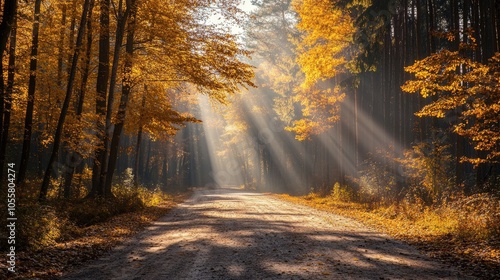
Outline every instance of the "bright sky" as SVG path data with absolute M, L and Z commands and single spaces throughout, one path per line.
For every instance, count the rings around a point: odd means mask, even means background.
M 251 0 L 243 0 L 241 4 L 239 6 L 240 9 L 247 13 L 248 13 L 254 10 L 255 8 L 256 7 L 251 4 Z M 208 19 L 207 23 L 217 24 L 222 22 L 222 19 L 217 15 L 213 15 Z M 231 29 L 232 33 L 237 35 L 242 34 L 244 30 L 241 26 L 236 26 L 236 25 L 231 27 Z
M 251 0 L 244 0 L 242 4 L 241 3 L 240 8 L 246 12 L 249 12 L 251 11 L 256 7 L 251 4 Z

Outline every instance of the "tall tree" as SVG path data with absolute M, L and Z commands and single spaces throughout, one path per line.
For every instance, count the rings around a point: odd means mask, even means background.
M 110 145 L 110 152 L 108 164 L 107 163 L 106 180 L 104 186 L 104 194 L 107 198 L 112 195 L 111 190 L 112 184 L 112 180 L 116 165 L 120 143 L 120 139 L 122 134 L 129 97 L 132 87 L 133 80 L 132 79 L 132 73 L 134 49 L 134 36 L 136 25 L 137 4 L 137 0 L 129 0 L 127 3 L 127 8 L 128 12 L 126 44 L 125 49 L 125 54 L 122 84 L 122 90 L 121 97 L 111 140 Z M 112 103 L 112 100 L 107 101 Z M 112 91 L 110 90 L 110 96 Z M 108 108 L 109 111 L 112 108 Z
M 30 61 L 30 67 L 28 91 L 26 113 L 25 118 L 22 153 L 18 176 L 17 178 L 18 182 L 22 184 L 25 178 L 28 166 L 30 155 L 31 142 L 33 126 L 33 118 L 35 98 L 37 75 L 37 67 L 38 57 L 39 39 L 40 17 L 40 12 L 41 0 L 35 0 L 34 17 Z
M 54 141 L 51 155 L 48 164 L 48 166 L 45 172 L 39 196 L 39 201 L 45 201 L 46 199 L 48 189 L 53 168 L 57 158 L 65 121 L 69 107 L 75 81 L 77 66 L 85 32 L 86 22 L 88 19 L 87 15 L 92 4 L 92 0 L 85 0 L 84 4 L 76 41 L 67 85 L 66 94 L 62 107 L 54 137 Z
M 8 39 L 12 29 L 14 27 L 17 10 L 17 0 L 5 0 L 3 3 L 2 12 L 3 10 L 2 19 L 0 26 L 0 67 L 2 74 L 0 77 L 0 145 L 3 146 L 4 144 L 2 141 L 4 133 L 8 133 L 4 126 L 4 116 L 6 99 L 5 96 L 5 88 L 3 72 L 3 57 L 6 50 L 7 46 Z M 4 168 L 1 164 L 0 168 Z M 2 178 L 1 174 L 0 178 Z
M 108 83 L 110 70 L 109 66 L 110 42 L 110 20 L 109 16 L 110 2 L 109 0 L 100 0 L 100 15 L 99 36 L 98 75 L 97 73 L 96 89 L 97 93 L 95 102 L 96 106 L 95 110 L 97 117 L 96 128 L 96 132 L 101 140 L 101 144 L 96 147 L 93 160 L 92 179 L 92 185 L 89 196 L 103 196 L 103 189 L 101 183 L 104 179 L 101 171 L 106 155 L 103 145 L 105 144 L 103 140 L 106 136 L 104 119 L 106 114 L 106 102 Z
M 4 88 L 3 82 L 3 72 L 2 70 L 0 81 L 0 92 L 1 90 L 0 99 L 4 100 L 0 103 L 0 107 L 2 107 L 0 121 L 1 125 L 0 132 L 0 168 L 3 168 L 5 161 L 11 119 L 12 101 L 12 96 L 14 84 L 16 54 L 17 32 L 17 17 L 15 14 L 12 22 L 9 51 L 7 84 Z M 3 60 L 3 52 L 0 48 L 0 59 Z M 3 63 L 0 61 L 0 69 L 3 69 Z M 0 181 L 3 177 L 3 171 L 0 175 Z M 4 14 L 4 20 L 9 20 L 5 16 L 5 11 Z

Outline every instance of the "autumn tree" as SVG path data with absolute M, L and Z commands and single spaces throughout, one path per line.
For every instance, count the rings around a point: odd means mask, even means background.
M 14 79 L 15 69 L 16 32 L 17 28 L 16 23 L 17 15 L 17 0 L 4 1 L 2 9 L 2 20 L 0 24 L 0 67 L 1 71 L 0 80 L 0 168 L 3 168 L 4 164 L 9 132 L 12 104 L 12 92 Z M 3 59 L 7 46 L 8 38 L 10 38 L 8 69 L 8 74 L 7 83 L 4 82 L 3 69 Z M 3 171 L 0 175 L 0 181 L 3 177 Z
M 30 154 L 33 125 L 33 114 L 34 108 L 36 87 L 37 75 L 38 52 L 39 42 L 40 13 L 41 0 L 37 0 L 35 3 L 33 21 L 32 39 L 31 44 L 30 67 L 28 93 L 23 140 L 23 146 L 18 176 L 17 180 L 21 183 L 23 182 L 28 166 L 28 161 Z
M 250 81 L 251 73 L 249 66 L 239 61 L 237 57 L 247 55 L 234 41 L 234 37 L 218 27 L 198 21 L 215 8 L 209 2 L 197 1 L 192 2 L 187 1 L 168 5 L 159 5 L 153 2 L 139 5 L 135 20 L 148 23 L 145 29 L 136 30 L 139 39 L 142 43 L 141 55 L 150 59 L 163 58 L 153 63 L 164 62 L 156 67 L 160 72 L 152 72 L 152 66 L 137 76 L 145 85 L 150 81 L 192 83 L 199 90 L 222 102 L 225 100 L 225 95 L 238 91 L 238 85 L 252 85 Z M 108 196 L 110 192 L 112 179 L 122 125 L 126 112 L 127 96 L 133 85 L 129 82 L 124 81 L 121 94 L 121 100 L 113 128 L 111 130 L 110 115 L 113 109 L 114 100 L 113 96 L 115 87 L 113 82 L 116 76 L 116 64 L 114 60 L 111 74 L 106 113 L 108 131 L 113 134 L 109 156 L 106 147 L 104 151 L 105 157 L 101 169 L 101 178 L 105 178 L 104 195 Z M 229 13 L 224 14 L 237 3 L 233 1 L 222 1 L 218 4 L 223 7 L 223 16 L 233 16 Z M 130 68 L 131 58 L 132 44 L 124 60 L 126 70 Z M 147 26 L 168 26 L 169 28 L 160 32 L 155 29 Z M 124 71 L 123 80 L 131 75 Z M 115 49 L 115 58 L 119 50 Z
M 66 117 L 69 107 L 75 81 L 75 79 L 80 52 L 83 44 L 83 38 L 85 33 L 86 22 L 88 19 L 87 15 L 91 6 L 94 6 L 90 3 L 94 0 L 85 0 L 82 13 L 75 46 L 74 53 L 72 57 L 72 62 L 68 79 L 66 94 L 61 110 L 54 137 L 54 142 L 51 155 L 48 164 L 48 166 L 45 172 L 41 188 L 39 198 L 40 202 L 46 200 L 47 193 L 52 171 L 58 155 Z
M 348 72 L 347 64 L 349 60 L 349 47 L 352 42 L 352 37 L 355 29 L 349 14 L 335 7 L 330 1 L 295 1 L 294 7 L 300 18 L 297 28 L 304 33 L 297 45 L 298 62 L 305 75 L 305 80 L 300 87 L 299 92 L 295 98 L 303 107 L 302 113 L 303 118 L 294 122 L 288 129 L 297 133 L 298 140 L 303 140 L 311 135 L 321 134 L 339 119 L 339 102 L 343 101 L 344 95 L 339 84 L 331 85 L 324 81 L 339 76 Z M 317 21 L 318 17 L 324 20 Z
M 500 110 L 498 103 L 500 99 L 500 89 L 498 85 L 498 79 L 500 71 L 500 54 L 496 53 L 486 64 L 475 62 L 465 55 L 467 48 L 456 51 L 443 50 L 417 62 L 413 65 L 405 68 L 409 73 L 413 73 L 415 78 L 406 82 L 402 87 L 405 92 L 418 93 L 425 98 L 430 98 L 434 100 L 415 114 L 420 117 L 430 117 L 441 118 L 454 113 L 458 115 L 451 128 L 453 132 L 465 137 L 470 141 L 475 150 L 485 152 L 485 158 L 478 157 L 474 158 L 466 157 L 462 158 L 476 165 L 483 163 L 497 163 L 500 155 L 499 147 L 500 141 L 500 129 L 498 117 Z

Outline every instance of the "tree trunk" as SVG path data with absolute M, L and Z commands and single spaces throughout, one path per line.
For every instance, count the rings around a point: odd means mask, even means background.
M 40 12 L 41 0 L 36 0 L 35 3 L 33 28 L 32 37 L 32 43 L 30 59 L 30 72 L 28 89 L 27 104 L 24 129 L 23 144 L 20 167 L 17 180 L 18 180 L 18 184 L 22 184 L 25 178 L 27 169 L 30 151 L 33 120 L 33 113 L 35 98 L 36 80 L 37 70 L 38 52 L 39 30 Z
M 143 111 L 141 111 L 141 114 L 139 118 L 139 129 L 137 137 L 137 141 L 136 145 L 134 161 L 134 184 L 137 188 L 139 185 L 139 167 L 140 149 L 142 140 L 143 128 L 142 121 L 142 117 Z M 143 95 L 142 100 L 141 110 L 144 110 L 146 98 L 147 85 L 144 86 L 144 91 Z
M 2 21 L 0 24 L 0 53 L 2 56 L 6 49 L 9 36 L 11 30 L 14 25 L 15 17 L 17 10 L 17 0 L 5 0 L 3 7 L 3 14 Z
M 82 75 L 79 94 L 78 99 L 76 106 L 76 116 L 80 122 L 83 110 L 83 108 L 88 80 L 90 71 L 90 66 L 92 43 L 92 38 L 93 34 L 92 29 L 92 12 L 94 5 L 94 1 L 91 1 L 88 13 L 87 22 L 87 39 L 86 52 L 84 62 L 84 66 L 82 71 Z M 68 199 L 71 195 L 71 186 L 75 171 L 78 167 L 79 170 L 83 171 L 83 167 L 84 163 L 80 155 L 77 162 L 70 162 L 74 164 L 68 165 L 67 175 L 64 182 L 64 197 Z
M 110 190 L 106 191 L 106 186 L 108 178 L 107 170 L 108 172 L 110 145 L 110 139 L 112 138 L 113 130 L 111 121 L 114 99 L 114 95 L 116 83 L 120 51 L 122 45 L 126 24 L 130 10 L 128 6 L 123 13 L 122 10 L 122 0 L 120 0 L 118 10 L 119 12 L 116 32 L 114 52 L 109 85 L 105 124 L 105 134 L 103 140 L 104 146 L 103 155 L 101 163 L 101 172 L 100 176 L 99 187 L 102 191 L 104 196 L 111 195 Z
M 116 123 L 113 132 L 110 148 L 110 152 L 106 177 L 104 192 L 105 197 L 109 197 L 112 196 L 111 190 L 113 174 L 115 170 L 121 135 L 124 125 L 127 106 L 132 85 L 132 76 L 134 41 L 134 35 L 136 20 L 135 21 L 137 5 L 135 0 L 131 0 L 130 4 L 127 8 L 128 14 L 126 11 L 122 20 L 126 22 L 128 18 L 126 52 L 124 64 L 124 70 L 122 84 L 122 91 L 121 98 L 116 118 Z M 110 97 L 112 91 L 110 87 Z M 108 110 L 110 108 L 108 102 Z M 110 103 L 112 103 L 111 99 Z
M 39 201 L 45 201 L 48 189 L 51 174 L 57 158 L 64 124 L 70 102 L 74 84 L 78 61 L 80 50 L 82 45 L 85 28 L 86 26 L 87 14 L 93 0 L 85 0 L 83 8 L 82 14 L 72 61 L 67 87 L 65 99 L 61 111 L 56 130 L 54 138 L 54 142 L 52 151 L 48 166 L 45 172 L 39 196 Z
M 1 73 L 0 78 L 0 146 L 2 150 L 7 143 L 3 139 L 7 137 L 6 134 L 8 135 L 8 128 L 4 127 L 9 125 L 5 120 L 7 110 L 8 109 L 4 107 L 11 106 L 7 104 L 7 95 L 5 91 L 6 89 L 4 84 L 3 67 L 3 56 L 5 52 L 7 46 L 7 42 L 12 29 L 16 23 L 15 24 L 17 9 L 17 0 L 5 0 L 2 11 L 3 11 L 2 21 L 0 24 L 0 69 Z M 0 167 L 3 171 L 3 161 L 2 160 Z M 3 172 L 1 172 L 0 177 L 0 181 L 3 177 Z M 5 157 L 5 152 L 1 154 Z
M 3 118 L 0 118 L 3 123 L 1 136 L 0 141 L 0 167 L 3 171 L 3 168 L 5 161 L 10 125 L 12 102 L 12 96 L 14 80 L 15 72 L 15 62 L 16 56 L 15 54 L 17 37 L 16 16 L 14 19 L 10 37 L 10 39 L 8 69 L 7 85 L 5 89 Z M 3 172 L 0 172 L 0 183 L 3 178 Z M 3 88 L 3 73 L 1 73 L 2 79 L 0 82 Z M 3 69 L 3 66 L 0 62 L 0 69 Z
M 106 112 L 106 101 L 109 73 L 110 34 L 109 27 L 109 14 L 110 0 L 100 0 L 100 13 L 99 58 L 96 89 L 96 114 L 98 118 L 96 126 L 96 132 L 101 141 L 102 145 L 106 136 L 105 129 L 104 119 Z M 91 197 L 104 195 L 100 183 L 102 181 L 101 174 L 101 168 L 105 155 L 103 147 L 97 147 L 94 155 L 92 175 L 92 187 L 89 196 Z

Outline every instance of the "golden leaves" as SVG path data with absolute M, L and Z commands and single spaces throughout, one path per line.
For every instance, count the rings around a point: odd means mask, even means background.
M 285 129 L 296 133 L 296 139 L 301 141 L 307 139 L 312 135 L 321 134 L 330 128 L 339 118 L 340 102 L 346 97 L 340 87 L 331 81 L 331 79 L 349 71 L 348 66 L 349 48 L 352 42 L 355 31 L 354 22 L 349 14 L 335 7 L 334 3 L 328 0 L 313 1 L 309 0 L 295 0 L 293 6 L 300 18 L 297 28 L 302 32 L 302 38 L 296 43 L 297 51 L 297 62 L 305 76 L 303 83 L 295 89 L 297 93 L 294 97 L 294 101 L 300 104 L 302 108 L 302 118 L 295 121 Z
M 346 61 L 347 49 L 352 42 L 355 29 L 353 22 L 349 14 L 334 7 L 334 5 L 331 1 L 327 0 L 314 1 L 310 0 L 304 0 L 300 1 L 295 1 L 293 5 L 300 17 L 300 21 L 297 25 L 298 29 L 303 32 L 302 41 L 298 43 L 297 47 L 298 51 L 298 62 L 306 76 L 305 81 L 302 86 L 308 88 L 318 81 L 327 79 L 335 76 L 344 71 Z
M 403 91 L 411 93 L 418 93 L 425 98 L 435 96 L 432 102 L 415 114 L 420 117 L 428 116 L 440 118 L 444 118 L 447 113 L 454 111 L 458 114 L 457 120 L 452 124 L 454 132 L 469 139 L 476 150 L 487 152 L 486 160 L 474 159 L 467 159 L 470 163 L 479 164 L 488 161 L 497 161 L 500 156 L 500 110 L 500 89 L 499 85 L 500 75 L 500 53 L 496 53 L 487 64 L 478 63 L 465 56 L 460 52 L 451 52 L 447 50 L 443 50 L 419 61 L 413 65 L 405 68 L 407 72 L 414 74 L 414 79 L 408 81 L 401 87 Z
M 339 86 L 336 86 L 332 88 L 323 88 L 317 87 L 313 88 L 308 91 L 300 91 L 295 98 L 295 101 L 300 103 L 302 106 L 302 118 L 293 122 L 292 126 L 286 127 L 286 130 L 296 133 L 296 139 L 300 141 L 306 140 L 312 135 L 318 135 L 328 130 L 335 123 L 339 120 L 340 103 L 345 99 L 345 93 L 342 92 Z

